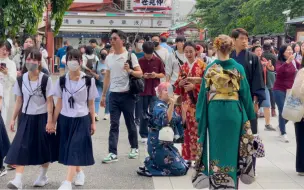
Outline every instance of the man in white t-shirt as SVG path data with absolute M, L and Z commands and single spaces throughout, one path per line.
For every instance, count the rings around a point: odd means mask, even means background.
M 131 151 L 128 158 L 133 159 L 138 156 L 138 138 L 137 129 L 134 120 L 134 113 L 135 99 L 134 95 L 129 92 L 129 79 L 130 75 L 140 78 L 143 74 L 138 62 L 136 55 L 132 53 L 131 58 L 133 68 L 132 70 L 127 62 L 129 52 L 125 49 L 124 45 L 126 42 L 127 37 L 122 31 L 113 29 L 111 32 L 111 36 L 110 41 L 115 53 L 108 55 L 105 61 L 106 67 L 106 74 L 105 72 L 103 91 L 102 95 L 101 106 L 105 107 L 105 102 L 107 91 L 110 87 L 109 105 L 110 109 L 110 119 L 111 127 L 110 125 L 109 144 L 109 155 L 103 159 L 102 163 L 109 163 L 113 162 L 118 161 L 117 154 L 117 148 L 119 133 L 119 124 L 121 112 L 123 113 L 128 132 L 129 141 L 131 146 Z
M 162 60 L 162 61 L 165 65 L 165 68 L 170 65 L 172 65 L 171 62 L 172 62 L 172 58 L 168 50 L 160 45 L 160 37 L 156 35 L 152 37 L 152 42 L 154 43 L 155 47 L 154 55 L 155 55 Z M 165 82 L 166 80 L 167 79 L 163 78 L 162 77 L 161 82 Z

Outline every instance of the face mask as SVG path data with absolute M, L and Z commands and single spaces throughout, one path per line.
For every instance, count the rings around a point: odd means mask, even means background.
M 106 59 L 107 55 L 108 54 L 101 54 L 101 59 L 104 60 Z
M 142 49 L 143 43 L 137 43 L 137 48 L 141 50 L 143 49 L 143 47 Z
M 38 64 L 34 64 L 29 62 L 26 62 L 26 66 L 27 70 L 32 72 L 33 71 L 37 70 L 38 68 Z
M 68 67 L 70 71 L 77 71 L 79 69 L 80 65 L 78 61 L 76 60 L 70 60 L 72 61 L 68 61 L 67 64 Z
M 157 47 L 159 46 L 159 42 L 153 42 L 154 46 Z

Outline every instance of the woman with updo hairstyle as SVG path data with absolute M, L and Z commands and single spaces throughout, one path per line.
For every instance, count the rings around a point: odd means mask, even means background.
M 180 69 L 178 78 L 174 85 L 176 89 L 175 88 L 175 93 L 181 96 L 183 107 L 187 107 L 187 109 L 182 109 L 186 111 L 187 118 L 185 125 L 184 138 L 184 142 L 182 146 L 182 155 L 184 159 L 188 161 L 189 165 L 193 161 L 194 161 L 196 157 L 198 144 L 197 143 L 198 138 L 197 131 L 197 123 L 195 120 L 195 111 L 198 94 L 200 90 L 200 84 L 194 84 L 188 81 L 187 82 L 187 77 L 197 77 L 202 78 L 207 64 L 200 59 L 196 58 L 197 49 L 196 45 L 192 42 L 185 42 L 184 47 L 184 53 L 186 58 L 186 62 L 182 65 Z
M 218 57 L 219 58 L 207 66 L 204 76 L 201 80 L 201 87 L 196 108 L 196 119 L 198 123 L 198 131 L 199 141 L 203 146 L 203 152 L 199 153 L 200 159 L 198 159 L 199 169 L 193 179 L 193 183 L 196 188 L 225 189 L 238 189 L 238 179 L 240 178 L 243 183 L 248 184 L 254 182 L 254 174 L 252 166 L 253 142 L 253 137 L 249 121 L 255 117 L 250 91 L 243 66 L 239 64 L 229 56 L 233 48 L 233 41 L 228 35 L 219 35 L 214 42 L 214 48 Z M 209 151 L 207 151 L 207 144 L 209 144 Z M 189 78 L 188 81 L 196 81 Z M 206 163 L 209 159 L 209 165 Z

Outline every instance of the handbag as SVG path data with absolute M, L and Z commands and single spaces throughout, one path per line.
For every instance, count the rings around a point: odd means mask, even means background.
M 254 139 L 253 146 L 255 151 L 254 152 L 253 156 L 256 158 L 261 158 L 265 157 L 265 150 L 263 142 L 261 138 L 257 135 L 253 137 L 255 138 Z
M 286 97 L 283 109 L 282 116 L 284 119 L 289 120 L 294 122 L 298 122 L 302 120 L 304 113 L 304 106 L 303 102 L 300 98 L 293 95 L 292 90 L 287 90 Z
M 144 92 L 145 86 L 144 78 L 140 77 L 142 78 L 133 77 L 135 76 L 130 75 L 129 77 L 129 81 L 130 93 L 133 94 L 138 94 Z M 131 54 L 129 51 L 128 55 L 128 59 L 127 62 L 129 65 L 131 69 L 133 69 L 132 58 L 131 59 Z
M 171 126 L 165 126 L 167 127 L 163 127 L 159 132 L 159 141 L 169 142 L 173 142 L 174 140 L 174 132 Z

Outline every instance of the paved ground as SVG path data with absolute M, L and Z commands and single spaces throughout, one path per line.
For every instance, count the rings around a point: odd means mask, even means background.
M 107 155 L 107 144 L 109 128 L 109 121 L 101 121 L 97 123 L 97 132 L 93 137 L 94 156 L 96 163 L 94 166 L 85 168 L 86 180 L 86 185 L 81 189 L 192 189 L 191 180 L 192 170 L 190 170 L 187 176 L 179 177 L 157 177 L 149 178 L 137 176 L 135 171 L 141 164 L 146 155 L 146 146 L 140 143 L 140 157 L 135 160 L 130 160 L 126 157 L 129 151 L 129 144 L 127 138 L 127 131 L 122 119 L 121 125 L 119 145 L 119 162 L 107 165 L 101 164 L 102 158 Z M 257 171 L 258 175 L 256 183 L 249 186 L 241 184 L 241 189 L 304 189 L 304 177 L 299 177 L 295 171 L 295 153 L 296 147 L 294 135 L 294 128 L 291 122 L 287 124 L 287 131 L 291 142 L 287 144 L 279 141 L 277 132 L 267 132 L 263 130 L 264 120 L 260 118 L 259 125 L 260 134 L 264 142 L 266 150 L 266 157 L 257 160 Z M 42 189 L 57 189 L 65 177 L 66 171 L 65 167 L 56 163 L 51 165 L 48 175 L 51 183 Z M 27 167 L 23 179 L 24 189 L 33 189 L 32 184 L 36 178 L 39 172 L 39 167 Z M 14 177 L 14 172 L 10 171 L 6 176 L 0 178 L 0 189 L 6 189 L 6 183 Z M 277 118 L 272 118 L 272 124 L 277 127 Z M 11 132 L 9 137 L 14 138 Z

